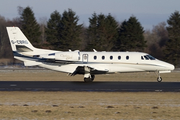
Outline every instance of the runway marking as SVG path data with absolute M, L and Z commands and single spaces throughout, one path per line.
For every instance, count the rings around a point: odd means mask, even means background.
M 162 92 L 164 90 L 155 90 L 155 92 Z
M 15 84 L 10 84 L 11 88 L 12 87 L 18 86 Z

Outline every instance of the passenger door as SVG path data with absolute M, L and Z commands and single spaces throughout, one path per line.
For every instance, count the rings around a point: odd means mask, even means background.
M 87 63 L 88 61 L 88 54 L 84 54 L 83 53 L 82 58 L 83 63 Z

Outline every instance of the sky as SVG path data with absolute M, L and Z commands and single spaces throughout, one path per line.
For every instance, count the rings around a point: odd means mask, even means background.
M 31 7 L 35 15 L 37 21 L 39 21 L 43 18 L 48 20 L 50 18 L 50 14 L 54 12 L 56 10 L 61 14 L 66 10 L 70 9 L 69 8 L 73 10 L 79 18 L 79 24 L 84 24 L 84 26 L 88 26 L 89 24 L 89 18 L 93 16 L 91 15 L 94 13 L 99 14 L 103 14 L 108 15 L 109 13 L 119 22 L 123 22 L 124 20 L 128 20 L 132 15 L 135 16 L 144 28 L 146 30 L 154 28 L 152 27 L 156 25 L 157 25 L 161 22 L 166 22 L 168 18 L 169 20 L 170 15 L 176 11 L 180 11 L 180 0 L 0 0 L 0 15 L 6 18 L 7 19 L 12 19 L 18 17 L 19 17 L 17 7 L 20 6 L 24 8 L 28 6 Z

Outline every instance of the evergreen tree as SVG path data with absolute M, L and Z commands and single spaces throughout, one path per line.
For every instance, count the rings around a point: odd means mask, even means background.
M 74 12 L 70 9 L 67 10 L 69 11 L 64 11 L 62 15 L 62 19 L 60 23 L 59 29 L 60 41 L 60 49 L 62 50 L 73 49 L 71 50 L 79 49 L 80 45 L 80 41 L 81 41 L 80 37 L 82 26 L 82 24 L 78 25 L 79 18 L 77 17 L 79 16 L 76 16 L 75 12 Z
M 87 31 L 88 33 L 88 41 L 87 50 L 97 49 L 98 48 L 98 44 L 95 43 L 99 43 L 95 41 L 97 41 L 98 34 L 97 29 L 98 19 L 98 17 L 95 12 L 92 16 L 92 18 L 89 18 L 89 22 L 90 24 Z
M 106 19 L 105 15 L 101 14 L 99 16 L 98 14 L 98 19 L 97 30 L 98 34 L 97 32 L 97 38 L 95 42 L 95 43 L 97 47 L 96 49 L 99 50 L 105 50 L 107 49 L 103 46 L 106 46 L 106 41 L 105 43 L 106 38 L 106 34 L 107 32 L 106 27 L 106 23 L 105 19 Z
M 47 27 L 45 33 L 46 31 L 46 36 L 47 36 L 46 38 L 47 42 L 51 45 L 52 49 L 57 49 L 57 51 L 60 47 L 60 43 L 61 45 L 60 40 L 59 29 L 61 20 L 61 16 L 58 11 L 54 11 L 51 15 L 50 18 L 47 23 Z
M 169 38 L 167 42 L 166 43 L 166 47 L 164 52 L 167 59 L 167 60 L 176 66 L 178 66 L 180 64 L 179 60 L 180 62 L 180 33 L 179 35 L 180 31 L 180 15 L 178 11 L 174 11 L 176 12 L 172 13 L 170 17 L 167 21 L 167 22 L 169 26 L 167 28 L 168 34 L 168 38 Z
M 118 38 L 118 32 L 119 26 L 118 22 L 113 18 L 115 17 L 113 17 L 109 14 L 106 18 L 106 27 L 107 31 L 106 36 L 106 46 L 104 47 L 107 47 L 107 50 L 113 50 L 114 49 L 116 45 L 115 45 Z
M 90 50 L 94 48 L 98 50 L 106 50 L 108 51 L 113 50 L 114 45 L 118 35 L 117 28 L 118 28 L 118 24 L 114 18 L 109 14 L 108 16 L 101 14 L 97 16 L 95 12 L 92 16 L 92 18 L 89 18 L 89 20 L 90 24 L 88 29 L 89 43 L 88 47 L 89 49 Z
M 34 14 L 31 8 L 29 7 L 25 7 L 27 8 L 23 9 L 23 11 L 20 17 L 22 26 L 22 30 L 23 32 L 33 45 L 38 46 L 39 43 L 41 42 L 40 37 L 41 36 L 39 24 L 37 23 L 35 18 L 34 15 Z
M 128 21 L 125 20 L 122 24 L 119 30 L 119 38 L 117 42 L 117 46 L 116 48 L 120 49 L 118 50 L 127 51 L 143 51 L 146 46 L 146 41 L 144 41 L 144 39 L 143 32 L 144 34 L 143 28 L 136 18 L 137 17 L 131 16 L 133 17 L 130 17 Z

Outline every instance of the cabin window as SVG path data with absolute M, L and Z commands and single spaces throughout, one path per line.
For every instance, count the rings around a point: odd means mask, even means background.
M 110 56 L 110 60 L 114 59 L 113 58 L 113 56 Z
M 106 59 L 105 58 L 105 56 L 102 56 L 102 60 Z
M 126 56 L 126 60 L 129 60 L 129 56 Z
M 97 56 L 94 56 L 94 60 L 98 59 L 97 58 Z
M 144 60 L 144 58 L 145 57 L 141 56 L 141 59 Z
M 121 56 L 118 56 L 118 60 L 122 59 L 121 58 Z

